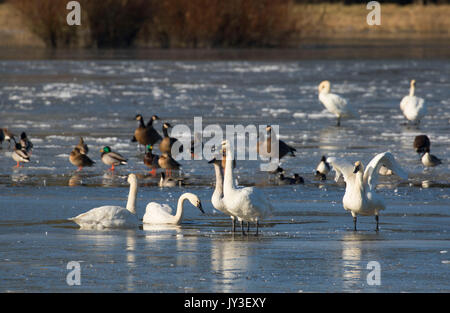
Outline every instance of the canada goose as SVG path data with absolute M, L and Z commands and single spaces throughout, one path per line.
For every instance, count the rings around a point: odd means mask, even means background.
M 17 162 L 16 168 L 17 166 L 17 168 L 21 166 L 20 163 L 26 163 L 30 162 L 30 156 L 26 151 L 21 145 L 20 143 L 15 143 L 15 148 L 12 154 L 12 156 L 13 160 Z
M 272 150 L 271 145 L 272 147 L 272 129 L 271 125 L 267 125 L 266 130 L 266 140 L 261 142 L 258 138 L 257 149 L 257 153 L 261 155 L 262 156 L 269 157 L 270 159 L 274 156 L 276 156 Z M 283 141 L 282 140 L 278 140 L 279 151 L 278 154 L 278 159 L 282 158 L 289 153 L 290 153 L 294 158 L 296 149 L 288 145 Z
M 79 148 L 81 154 L 88 154 L 89 149 L 87 145 L 84 141 L 82 137 L 81 136 L 79 142 L 76 147 Z
M 299 174 L 295 173 L 294 173 L 293 177 L 295 180 L 295 184 L 304 184 L 304 181 L 303 176 L 302 178 Z
M 146 152 L 144 156 L 143 161 L 146 166 L 153 169 L 149 173 L 153 176 L 157 175 L 156 174 L 156 170 L 160 167 L 158 163 L 159 156 L 152 153 L 153 146 L 151 145 L 147 145 L 146 148 Z
M 176 161 L 167 153 L 163 153 L 159 158 L 158 161 L 158 165 L 162 168 L 166 170 L 166 176 L 171 176 L 171 174 L 172 170 L 177 169 L 179 169 L 181 165 Z M 171 173 L 168 175 L 167 174 L 169 173 Z
M 31 155 L 31 151 L 33 147 L 33 145 L 31 141 L 28 138 L 25 132 L 22 132 L 20 138 L 21 136 L 20 142 L 21 146 L 25 151 Z
M 92 166 L 96 163 L 90 159 L 87 155 L 81 153 L 79 148 L 75 147 L 70 154 L 69 159 L 72 164 L 78 167 L 77 171 L 81 171 L 83 167 L 90 167 Z
M 400 103 L 400 107 L 402 112 L 406 119 L 419 125 L 421 119 L 426 115 L 427 111 L 427 107 L 424 99 L 419 97 L 415 96 L 415 87 L 416 81 L 411 79 L 410 86 L 410 90 L 409 95 L 403 97 Z
M 159 119 L 159 117 L 155 115 L 153 115 L 149 121 L 147 126 L 145 125 L 144 120 L 141 114 L 137 114 L 135 118 L 139 123 L 139 126 L 135 129 L 134 136 L 132 140 L 132 141 L 136 141 L 140 144 L 145 146 L 149 144 L 153 145 L 157 142 L 162 138 L 159 134 L 153 127 L 152 122 Z
M 114 152 L 112 152 L 110 147 L 109 146 L 105 146 L 104 148 L 99 151 L 103 154 L 101 154 L 101 159 L 104 164 L 111 166 L 110 170 L 113 171 L 115 166 L 123 165 L 127 164 L 127 160 L 123 156 L 118 153 Z
M 169 136 L 168 133 L 168 129 L 173 127 L 168 123 L 164 123 L 162 127 L 163 134 L 164 136 L 159 146 L 161 153 L 168 153 L 166 154 L 172 155 L 172 147 L 174 143 L 178 141 L 178 139 Z M 183 150 L 183 146 L 181 145 L 178 151 L 181 153 Z
M 431 144 L 429 139 L 428 136 L 424 135 L 419 135 L 415 137 L 413 144 L 413 146 L 415 150 L 418 154 L 424 154 L 426 149 L 430 149 L 430 146 Z
M 442 164 L 442 161 L 438 158 L 435 156 L 430 154 L 430 149 L 428 148 L 426 148 L 424 153 L 421 159 L 424 166 L 427 167 L 434 167 L 438 165 Z
M 330 82 L 326 80 L 320 83 L 318 87 L 319 95 L 319 100 L 331 114 L 332 112 L 337 118 L 337 125 L 339 128 L 340 124 L 341 118 L 348 118 L 357 116 L 356 111 L 348 104 L 346 99 L 343 98 L 336 94 L 330 93 Z
M 286 177 L 285 178 L 284 174 L 280 173 L 278 177 L 278 184 L 281 185 L 291 185 L 296 183 L 296 180 L 294 178 Z

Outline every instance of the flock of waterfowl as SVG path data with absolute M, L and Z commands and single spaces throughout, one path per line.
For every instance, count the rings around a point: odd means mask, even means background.
M 403 179 L 407 179 L 408 175 L 399 165 L 391 152 L 384 152 L 376 155 L 365 167 L 360 160 L 353 164 L 333 157 L 322 156 L 315 173 L 320 180 L 326 180 L 326 177 L 333 169 L 336 173 L 335 181 L 343 176 L 346 186 L 343 202 L 344 209 L 350 211 L 353 217 L 355 230 L 358 215 L 375 216 L 377 231 L 379 227 L 379 212 L 385 209 L 384 199 L 375 191 L 379 175 L 397 175 Z M 219 155 L 208 162 L 214 166 L 216 181 L 211 200 L 213 207 L 232 219 L 232 231 L 235 231 L 236 219 L 240 222 L 242 234 L 245 234 L 244 223 L 255 223 L 257 235 L 259 222 L 273 213 L 273 206 L 261 190 L 254 187 L 236 187 L 233 177 L 233 171 L 236 166 L 236 162 L 230 141 L 224 140 Z M 150 170 L 151 175 L 155 176 L 157 169 L 162 169 L 159 187 L 174 187 L 183 183 L 181 179 L 172 177 L 172 170 L 178 170 L 181 166 L 174 158 L 174 154 L 183 152 L 183 145 L 175 145 L 177 139 L 169 136 L 168 130 L 172 127 L 169 123 L 163 123 L 162 129 L 163 137 L 153 127 L 153 122 L 160 119 L 157 115 L 153 115 L 146 125 L 142 114 L 137 114 L 135 119 L 139 124 L 135 131 L 131 140 L 145 147 L 143 162 Z M 112 206 L 98 207 L 70 219 L 83 228 L 122 228 L 137 227 L 141 221 L 136 214 L 135 204 L 138 185 L 136 174 L 129 174 L 128 179 L 130 189 L 126 207 Z M 184 193 L 179 199 L 175 215 L 168 205 L 151 202 L 147 205 L 142 222 L 148 224 L 181 224 L 184 201 L 188 201 L 203 212 L 200 199 L 192 193 Z M 336 115 L 339 127 L 343 118 L 357 117 L 357 113 L 344 98 L 330 92 L 330 81 L 322 81 L 319 86 L 319 99 L 328 111 Z M 21 132 L 20 141 L 16 142 L 15 135 L 4 127 L 0 132 L 0 144 L 7 140 L 9 149 L 13 140 L 14 144 L 12 156 L 18 167 L 30 161 L 33 146 L 25 132 Z M 417 125 L 425 115 L 427 110 L 425 100 L 414 95 L 416 82 L 412 79 L 409 94 L 401 100 L 400 107 L 406 119 Z M 295 156 L 296 149 L 276 138 L 272 138 L 272 126 L 266 125 L 266 140 L 259 140 L 256 149 L 259 155 L 270 159 L 273 155 L 272 146 L 274 139 L 278 141 L 278 159 L 288 155 Z M 440 159 L 430 153 L 431 143 L 427 135 L 420 135 L 415 138 L 413 145 L 414 150 L 421 155 L 421 161 L 425 167 L 433 167 L 443 163 Z M 82 137 L 70 153 L 69 160 L 79 171 L 86 167 L 94 166 L 95 162 L 88 156 L 89 149 Z M 127 159 L 107 146 L 101 149 L 101 161 L 114 171 L 116 166 L 127 165 Z M 302 184 L 305 180 L 297 174 L 286 178 L 283 168 L 279 167 L 271 173 L 277 174 L 278 184 L 283 185 Z M 160 155 L 153 154 L 153 146 L 159 142 Z M 191 153 L 194 153 L 194 139 L 191 144 Z

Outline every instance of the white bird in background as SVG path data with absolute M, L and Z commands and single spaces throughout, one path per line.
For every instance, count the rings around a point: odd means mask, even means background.
M 357 114 L 353 108 L 348 104 L 347 100 L 343 98 L 336 94 L 330 93 L 330 82 L 326 80 L 320 83 L 318 87 L 319 95 L 319 99 L 328 111 L 332 113 L 337 116 L 337 126 L 341 126 L 340 125 L 341 118 L 346 118 L 357 117 Z
M 419 97 L 415 96 L 415 85 L 416 81 L 411 79 L 410 86 L 410 92 L 408 96 L 403 97 L 400 103 L 400 107 L 402 111 L 404 116 L 410 121 L 414 123 L 419 124 L 421 119 L 426 115 L 427 111 L 427 107 L 424 99 Z
M 391 170 L 397 175 L 406 180 L 408 175 L 399 165 L 396 161 L 393 155 L 389 152 L 385 152 L 377 155 L 372 159 L 365 170 L 363 165 L 360 160 L 353 165 L 345 160 L 339 160 L 331 156 L 327 160 L 332 166 L 336 173 L 336 182 L 342 174 L 347 185 L 343 199 L 343 205 L 345 210 L 351 211 L 354 223 L 354 230 L 356 230 L 357 215 L 368 216 L 375 215 L 376 223 L 376 229 L 378 232 L 379 216 L 379 211 L 384 210 L 386 207 L 383 198 L 374 191 L 376 187 L 379 174 L 379 169 L 383 166 Z
M 222 142 L 222 147 L 226 152 L 226 161 L 224 181 L 224 193 L 223 202 L 226 208 L 232 215 L 237 217 L 241 223 L 242 234 L 246 234 L 243 227 L 243 222 L 252 222 L 256 223 L 256 236 L 258 233 L 259 221 L 271 215 L 272 215 L 273 209 L 272 205 L 267 200 L 264 193 L 261 191 L 252 187 L 238 188 L 235 187 L 233 181 L 233 168 L 232 163 L 234 158 L 229 141 L 227 140 Z
M 137 182 L 137 178 L 135 174 L 129 174 L 127 181 L 130 185 L 129 193 L 126 208 L 118 206 L 103 206 L 96 208 L 72 218 L 68 219 L 78 224 L 82 229 L 96 229 L 127 228 L 137 228 L 139 225 L 139 220 L 136 215 L 135 205 L 138 185 Z
M 194 194 L 190 193 L 183 193 L 180 197 L 178 201 L 176 214 L 172 216 L 172 210 L 170 206 L 166 204 L 160 204 L 155 202 L 151 202 L 147 204 L 145 213 L 143 217 L 143 224 L 161 224 L 180 225 L 183 215 L 183 209 L 185 200 L 188 200 L 191 204 L 195 206 L 204 214 L 200 199 Z

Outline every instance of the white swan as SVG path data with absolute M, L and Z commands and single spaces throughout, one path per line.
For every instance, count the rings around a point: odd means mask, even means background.
M 232 165 L 233 155 L 229 141 L 225 140 L 222 144 L 222 148 L 226 150 L 226 161 L 224 183 L 224 193 L 223 202 L 226 208 L 232 215 L 237 217 L 240 220 L 241 224 L 242 233 L 245 234 L 243 227 L 243 221 L 248 222 L 256 222 L 256 235 L 258 235 L 258 231 L 259 221 L 271 215 L 273 211 L 273 207 L 266 199 L 264 193 L 259 190 L 252 187 L 238 188 L 235 187 L 233 181 L 233 169 Z
M 103 206 L 96 208 L 72 218 L 68 219 L 78 224 L 82 229 L 97 229 L 120 228 L 135 228 L 139 226 L 139 220 L 136 215 L 135 205 L 138 185 L 136 175 L 134 174 L 130 174 L 127 181 L 130 185 L 129 193 L 126 208 L 118 206 Z
M 318 87 L 319 95 L 319 99 L 328 111 L 332 113 L 337 116 L 337 126 L 340 126 L 340 122 L 341 118 L 357 117 L 357 115 L 353 108 L 348 104 L 347 100 L 343 98 L 336 94 L 330 93 L 330 82 L 326 80 L 320 83 Z
M 419 124 L 421 119 L 426 115 L 427 111 L 427 107 L 424 99 L 419 97 L 415 96 L 415 85 L 416 81 L 411 79 L 410 86 L 410 92 L 408 96 L 403 97 L 400 103 L 400 107 L 404 115 L 408 120 L 413 122 Z
M 378 215 L 380 210 L 384 210 L 386 206 L 382 197 L 378 195 L 375 191 L 379 174 L 379 170 L 381 166 L 391 169 L 397 175 L 404 179 L 408 177 L 407 173 L 399 166 L 394 157 L 390 152 L 385 152 L 377 155 L 372 159 L 365 170 L 363 165 L 360 161 L 356 162 L 354 166 L 349 162 L 330 157 L 327 160 L 336 172 L 336 182 L 342 174 L 347 185 L 343 199 L 343 205 L 345 210 L 351 211 L 354 223 L 354 229 L 356 232 L 356 225 L 357 215 L 361 215 L 366 216 L 375 215 L 376 223 L 376 230 L 378 231 L 379 218 Z
M 221 167 L 221 161 L 214 158 L 208 162 L 214 165 L 216 180 L 215 189 L 211 198 L 211 201 L 214 208 L 230 217 L 232 221 L 232 232 L 235 232 L 235 222 L 236 218 L 225 208 L 223 201 L 223 177 Z
M 143 217 L 143 224 L 164 224 L 179 225 L 181 222 L 183 214 L 183 209 L 184 201 L 187 200 L 193 205 L 197 207 L 204 214 L 200 199 L 194 194 L 190 193 L 185 193 L 180 196 L 178 201 L 176 214 L 172 216 L 172 210 L 170 206 L 166 204 L 160 204 L 155 202 L 151 202 L 147 204 L 146 211 Z

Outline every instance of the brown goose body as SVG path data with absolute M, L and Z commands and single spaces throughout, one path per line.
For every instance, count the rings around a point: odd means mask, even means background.
M 160 168 L 159 163 L 158 165 L 159 156 L 152 153 L 152 146 L 148 145 L 146 149 L 148 150 L 144 156 L 143 161 L 146 166 L 152 169 L 151 174 L 156 175 L 156 169 Z
M 152 145 L 159 141 L 162 138 L 156 130 L 154 129 L 152 124 L 154 120 L 160 119 L 156 116 L 157 115 L 152 116 L 147 126 L 145 124 L 142 115 L 138 114 L 135 119 L 139 121 L 139 125 L 135 130 L 134 134 L 134 138 L 138 143 L 146 146 L 147 145 Z
M 169 136 L 168 133 L 168 129 L 172 127 L 169 123 L 164 123 L 162 128 L 164 137 L 162 139 L 159 148 L 162 154 L 163 153 L 167 153 L 168 155 L 172 155 L 172 147 L 174 143 L 178 141 L 178 139 Z M 179 150 L 179 152 L 183 152 L 183 146 L 181 146 Z

